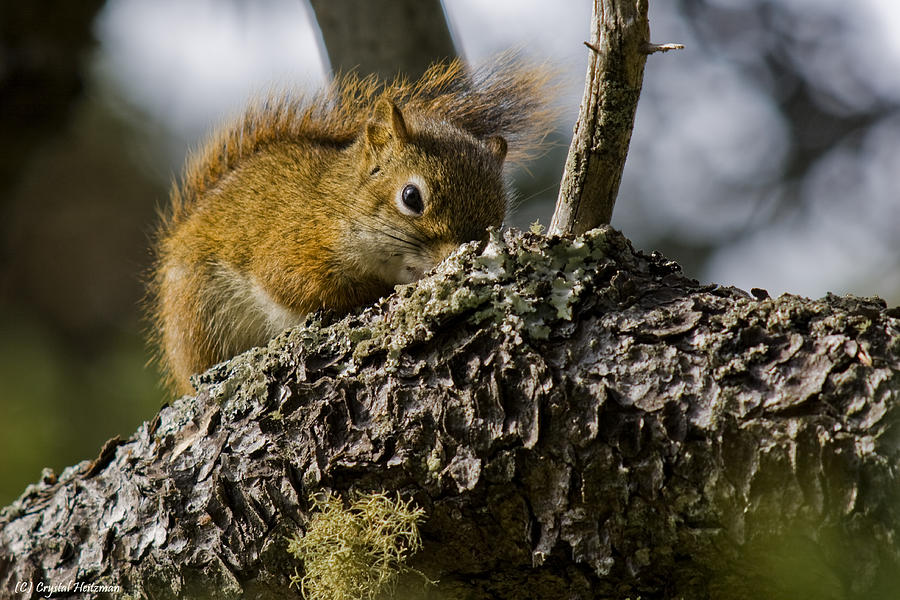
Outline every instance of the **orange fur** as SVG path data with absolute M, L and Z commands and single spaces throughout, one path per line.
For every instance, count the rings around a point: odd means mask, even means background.
M 313 96 L 281 95 L 253 103 L 240 119 L 218 131 L 188 160 L 180 183 L 172 188 L 171 207 L 159 232 L 157 264 L 151 291 L 155 334 L 165 372 L 178 391 L 190 392 L 187 376 L 261 342 L 320 307 L 342 313 L 389 292 L 394 284 L 414 279 L 442 259 L 454 245 L 481 237 L 486 226 L 502 222 L 507 201 L 502 165 L 504 157 L 516 163 L 530 156 L 550 127 L 553 113 L 545 105 L 548 74 L 541 68 L 526 66 L 507 56 L 484 68 L 469 71 L 458 61 L 434 65 L 417 83 L 400 79 L 387 83 L 348 74 Z M 420 191 L 426 208 L 422 214 L 409 214 L 400 195 L 410 184 Z M 376 109 L 387 98 L 393 110 Z

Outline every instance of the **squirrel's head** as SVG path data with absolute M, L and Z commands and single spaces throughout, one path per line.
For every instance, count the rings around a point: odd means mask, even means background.
M 502 168 L 507 149 L 506 141 L 499 136 L 479 139 L 448 122 L 408 111 L 407 115 L 390 100 L 383 98 L 376 103 L 371 119 L 367 122 L 356 147 L 362 158 L 357 175 L 359 214 L 363 216 L 354 232 L 350 245 L 362 254 L 354 258 L 358 264 L 370 266 L 369 272 L 391 285 L 415 281 L 445 258 L 462 243 L 486 238 L 488 226 L 501 226 L 506 213 L 508 194 Z

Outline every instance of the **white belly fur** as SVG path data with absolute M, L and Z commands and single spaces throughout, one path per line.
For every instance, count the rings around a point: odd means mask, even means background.
M 251 347 L 263 345 L 270 339 L 285 329 L 299 323 L 302 317 L 275 301 L 259 283 L 239 273 L 231 267 L 220 263 L 216 267 L 213 274 L 216 301 L 210 308 L 211 330 L 214 336 L 223 342 L 223 348 L 227 354 L 235 354 Z

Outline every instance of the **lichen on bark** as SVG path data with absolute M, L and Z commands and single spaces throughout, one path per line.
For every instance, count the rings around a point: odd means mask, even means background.
M 316 314 L 303 325 L 196 378 L 197 396 L 179 399 L 125 441 L 107 445 L 98 461 L 80 464 L 33 486 L 0 517 L 0 587 L 24 578 L 79 578 L 118 583 L 133 597 L 207 597 L 213 581 L 216 597 L 286 597 L 295 565 L 286 552 L 287 539 L 308 524 L 310 492 L 397 491 L 424 509 L 423 548 L 410 563 L 440 585 L 420 593 L 443 598 L 569 598 L 690 598 L 885 597 L 900 585 L 897 407 L 900 387 L 900 312 L 878 301 L 849 297 L 756 299 L 738 289 L 698 284 L 662 256 L 638 254 L 621 234 L 604 227 L 574 239 L 495 231 L 484 246 L 467 245 L 429 277 L 341 321 Z

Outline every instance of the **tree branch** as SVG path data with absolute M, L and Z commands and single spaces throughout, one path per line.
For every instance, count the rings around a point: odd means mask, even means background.
M 586 78 L 584 95 L 565 167 L 558 200 L 549 230 L 551 234 L 581 234 L 599 225 L 610 223 L 627 154 L 643 78 L 647 54 L 681 47 L 676 44 L 659 45 L 649 43 L 648 0 L 594 0 L 591 41 L 584 44 L 592 50 Z
M 436 597 L 495 598 L 598 598 L 884 597 L 900 583 L 900 524 L 898 418 L 900 410 L 900 312 L 876 301 L 833 297 L 815 301 L 789 296 L 759 301 L 736 289 L 702 285 L 683 277 L 673 262 L 635 252 L 619 233 L 603 227 L 573 241 L 511 232 L 479 251 L 471 244 L 432 275 L 359 314 L 330 325 L 316 319 L 201 376 L 197 397 L 178 400 L 126 441 L 108 443 L 98 460 L 69 468 L 57 478 L 50 472 L 0 515 L 0 590 L 7 594 L 19 581 L 85 581 L 119 585 L 131 597 L 174 598 L 227 597 L 285 598 L 296 563 L 286 553 L 287 538 L 306 527 L 310 494 L 320 490 L 396 490 L 426 511 L 422 550 L 411 565 L 439 582 Z M 402 584 L 421 587 L 421 576 Z

